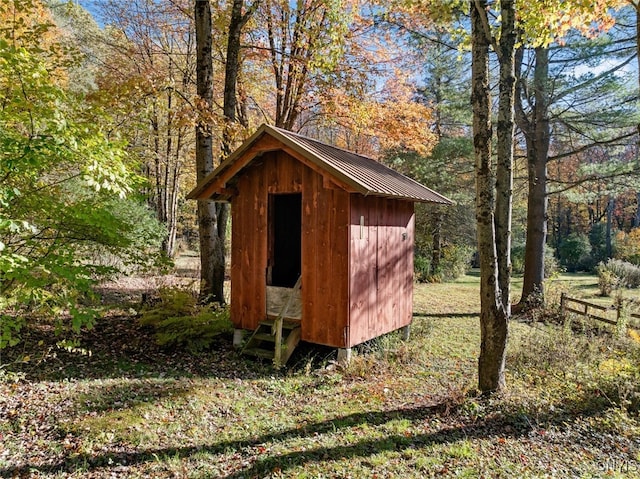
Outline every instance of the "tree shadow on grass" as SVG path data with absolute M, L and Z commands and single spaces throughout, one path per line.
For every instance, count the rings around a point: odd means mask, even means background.
M 156 344 L 151 328 L 141 326 L 133 315 L 117 315 L 99 319 L 93 329 L 84 331 L 76 338 L 78 347 L 66 347 L 58 342 L 62 338 L 56 337 L 53 326 L 48 324 L 30 324 L 23 332 L 23 344 L 3 351 L 4 370 L 23 375 L 29 381 L 60 381 L 68 379 L 87 380 L 126 378 L 185 378 L 194 377 L 232 379 L 256 379 L 275 374 L 268 362 L 251 361 L 239 355 L 232 345 L 232 333 L 225 333 L 218 337 L 208 350 L 193 354 L 183 349 L 162 347 Z M 29 357 L 28 361 L 22 361 L 23 357 Z
M 543 430 L 553 425 L 563 428 L 577 419 L 597 415 L 607 409 L 605 402 L 593 403 L 593 397 L 586 396 L 566 402 L 559 407 L 545 413 L 528 413 L 520 407 L 488 414 L 482 419 L 460 414 L 461 403 L 448 398 L 437 404 L 383 411 L 372 411 L 356 413 L 277 432 L 260 435 L 241 440 L 223 441 L 191 446 L 144 449 L 126 452 L 108 451 L 98 454 L 70 455 L 61 461 L 44 465 L 25 464 L 15 467 L 0 468 L 0 477 L 13 477 L 36 473 L 51 474 L 89 472 L 116 467 L 128 467 L 161 461 L 165 458 L 184 459 L 194 456 L 226 454 L 232 451 L 246 457 L 246 461 L 235 460 L 236 464 L 245 464 L 242 468 L 228 474 L 224 479 L 238 479 L 250 477 L 264 477 L 277 469 L 282 473 L 288 469 L 309 463 L 365 457 L 387 451 L 401 451 L 443 444 L 452 444 L 462 440 L 532 437 L 538 435 L 543 442 Z M 443 423 L 452 422 L 457 426 L 419 434 L 390 434 L 380 438 L 362 440 L 347 445 L 325 446 L 273 455 L 255 450 L 269 443 L 277 444 L 290 440 L 313 438 L 316 443 L 319 436 L 364 425 L 376 427 L 397 420 L 407 420 L 413 423 L 427 422 L 436 417 Z M 582 446 L 603 447 L 601 435 L 585 434 L 580 440 Z M 637 464 L 632 449 L 624 460 Z
M 195 388 L 188 382 L 170 378 L 166 379 L 150 378 L 143 379 L 129 379 L 120 382 L 97 385 L 92 385 L 90 392 L 77 394 L 73 399 L 73 411 L 81 413 L 99 413 L 132 409 L 142 405 L 152 405 L 166 398 L 173 398 L 190 395 Z

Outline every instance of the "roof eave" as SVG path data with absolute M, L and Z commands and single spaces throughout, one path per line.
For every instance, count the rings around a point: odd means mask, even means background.
M 252 144 L 256 141 L 266 132 L 269 127 L 264 123 L 253 135 L 243 142 L 241 146 L 232 153 L 217 167 L 210 173 L 191 191 L 186 195 L 186 199 L 196 200 L 201 199 L 208 199 L 207 197 L 203 197 L 202 194 L 213 180 L 223 172 L 248 150 Z

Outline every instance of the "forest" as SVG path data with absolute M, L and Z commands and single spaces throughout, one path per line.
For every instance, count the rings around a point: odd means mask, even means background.
M 640 472 L 640 55 L 640 3 L 636 0 L 447 0 L 295 0 L 3 0 L 0 11 L 0 477 L 629 477 Z M 232 222 L 228 204 L 186 197 L 264 123 L 376 160 L 453 200 L 451 205 L 415 204 L 413 325 L 409 340 L 394 332 L 359 345 L 348 363 L 338 362 L 332 348 L 302 343 L 284 369 L 242 356 L 233 347 L 229 304 Z

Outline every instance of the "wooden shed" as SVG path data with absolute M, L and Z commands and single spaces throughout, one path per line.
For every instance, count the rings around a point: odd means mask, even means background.
M 412 318 L 413 284 L 414 202 L 426 202 L 449 205 L 451 200 L 369 158 L 278 128 L 262 125 L 254 134 L 190 193 L 189 198 L 231 202 L 232 228 L 231 253 L 231 319 L 236 329 L 257 331 L 258 342 L 265 341 L 273 329 L 261 331 L 260 325 L 281 315 L 289 329 L 282 342 L 294 331 L 285 360 L 298 340 L 339 348 L 348 353 L 349 348 L 381 335 L 410 325 Z

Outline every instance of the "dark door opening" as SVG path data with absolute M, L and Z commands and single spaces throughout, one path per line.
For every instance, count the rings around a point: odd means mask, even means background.
M 270 231 L 271 237 L 269 242 L 270 248 L 270 277 L 267 282 L 272 286 L 293 287 L 301 273 L 301 246 L 302 194 L 277 194 L 270 197 L 271 220 Z

